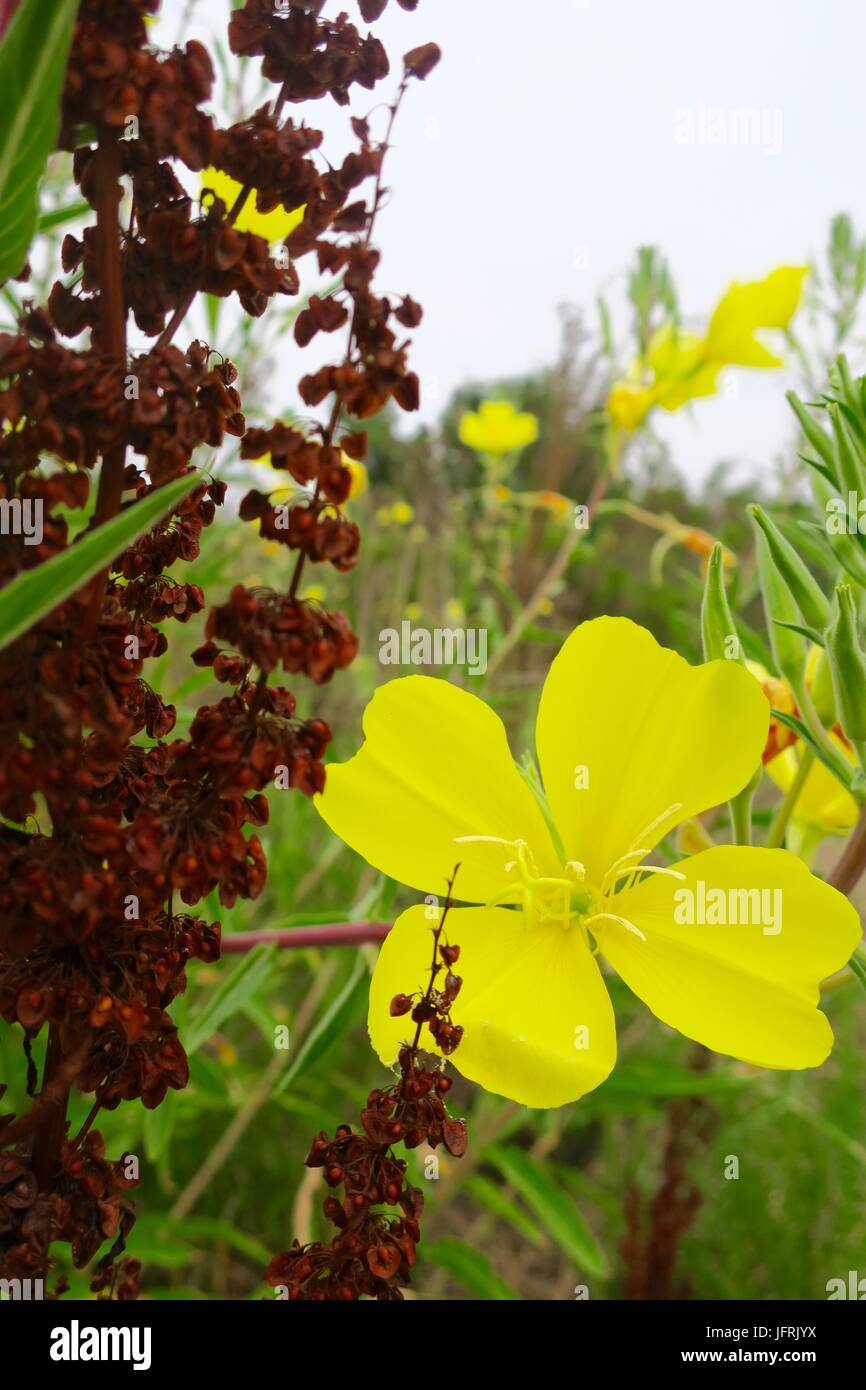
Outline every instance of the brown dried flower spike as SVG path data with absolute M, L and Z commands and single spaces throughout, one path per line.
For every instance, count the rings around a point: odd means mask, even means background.
M 455 869 L 438 925 L 433 932 L 433 950 L 429 981 L 422 995 L 397 994 L 390 1005 L 393 1017 L 410 1013 L 416 1025 L 413 1039 L 402 1046 L 399 1055 L 400 1078 L 391 1088 L 371 1090 L 360 1116 L 361 1131 L 341 1124 L 331 1140 L 323 1131 L 316 1137 L 306 1161 L 307 1166 L 323 1168 L 328 1187 L 342 1190 L 342 1199 L 332 1193 L 323 1202 L 323 1212 L 339 1231 L 329 1244 L 318 1242 L 302 1245 L 296 1239 L 291 1249 L 273 1258 L 265 1277 L 288 1300 L 356 1300 L 364 1296 L 382 1301 L 401 1300 L 415 1262 L 424 1197 L 406 1178 L 407 1161 L 394 1156 L 393 1145 L 400 1143 L 410 1150 L 425 1142 L 432 1150 L 442 1144 L 454 1158 L 462 1157 L 467 1147 L 466 1121 L 449 1117 L 443 1100 L 453 1085 L 440 1062 L 427 1066 L 421 1059 L 421 1038 L 425 1023 L 443 1053 L 450 1055 L 460 1043 L 464 1030 L 451 1022 L 451 1009 L 463 981 L 451 971 L 459 956 L 459 946 L 441 941 L 451 904 Z M 403 1216 L 389 1216 L 387 1207 L 399 1208 Z M 447 971 L 443 987 L 436 987 L 442 971 Z

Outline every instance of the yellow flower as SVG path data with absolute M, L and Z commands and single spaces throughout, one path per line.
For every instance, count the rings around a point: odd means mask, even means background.
M 653 403 L 650 391 L 644 388 L 629 385 L 627 381 L 618 381 L 612 386 L 607 403 L 607 411 L 612 423 L 629 432 L 635 430 L 647 414 Z
M 353 500 L 364 493 L 369 485 L 368 471 L 364 464 L 350 458 L 345 452 L 341 450 L 341 463 L 350 472 L 352 480 L 347 500 Z
M 818 1004 L 820 981 L 844 966 L 860 937 L 859 917 L 849 902 L 787 851 L 719 845 L 667 869 L 643 861 L 675 826 L 732 797 L 750 780 L 764 745 L 770 710 L 757 682 L 739 664 L 719 660 L 694 668 L 626 618 L 602 618 L 577 627 L 554 660 L 541 695 L 535 738 L 549 808 L 546 814 L 510 758 L 503 722 L 482 700 L 444 680 L 417 675 L 389 682 L 378 690 L 364 715 L 365 744 L 349 763 L 329 767 L 326 788 L 315 801 L 326 823 L 376 869 L 424 894 L 438 894 L 458 861 L 457 892 L 472 907 L 455 908 L 448 921 L 449 939 L 460 946 L 463 983 L 454 1017 L 466 1030 L 453 1062 L 469 1079 L 526 1105 L 549 1108 L 575 1100 L 604 1081 L 616 1062 L 616 1036 L 611 1004 L 596 957 L 602 957 L 663 1022 L 714 1050 L 769 1068 L 820 1066 L 832 1047 L 832 1031 Z M 385 1064 L 393 1063 L 407 1030 L 388 1010 L 393 995 L 422 986 L 430 961 L 429 909 L 418 905 L 401 914 L 382 946 L 370 990 L 370 1039 Z M 730 925 L 687 925 L 687 911 L 713 892 L 733 915 Z M 756 897 L 784 906 L 769 934 L 764 914 L 744 909 Z
M 420 604 L 414 602 L 407 604 L 405 611 L 405 617 L 411 622 L 419 620 L 423 614 L 423 610 Z
M 412 544 L 423 544 L 429 539 L 429 533 L 427 527 L 421 523 L 414 524 L 409 533 L 409 539 Z
M 459 437 L 462 443 L 478 452 L 498 458 L 521 449 L 534 442 L 538 436 L 538 419 L 530 413 L 519 413 L 509 401 L 482 401 L 477 413 L 467 413 L 462 417 L 459 427 Z
M 458 624 L 464 621 L 466 615 L 464 606 L 462 602 L 459 598 L 453 597 L 444 603 L 443 614 L 446 620 L 452 623 Z
M 256 202 L 256 194 L 253 189 L 233 225 L 239 230 L 253 233 L 262 237 L 270 243 L 284 240 L 304 219 L 305 205 L 290 211 L 280 206 L 267 213 L 259 213 Z M 224 171 L 211 167 L 201 172 L 201 190 L 210 190 L 225 203 L 227 211 L 231 210 L 243 186 Z
M 394 504 L 390 510 L 390 518 L 395 524 L 403 526 L 408 525 L 414 520 L 414 508 L 408 503 L 404 501 L 399 501 Z
M 326 596 L 324 588 L 320 585 L 311 585 L 304 591 L 303 598 L 305 601 L 316 602 L 324 602 Z
M 635 430 L 655 405 L 672 413 L 691 400 L 716 393 L 720 371 L 726 366 L 773 368 L 784 364 L 754 336 L 759 329 L 786 329 L 799 304 L 807 266 L 781 266 L 759 281 L 732 285 L 716 306 L 704 338 L 666 323 L 653 336 L 644 359 L 633 364 L 625 378 L 612 385 L 606 408 L 612 423 L 628 432 Z

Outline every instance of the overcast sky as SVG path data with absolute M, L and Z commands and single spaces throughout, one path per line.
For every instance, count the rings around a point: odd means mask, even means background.
M 409 289 L 427 311 L 413 353 L 425 387 L 424 415 L 435 416 L 452 388 L 465 380 L 520 373 L 553 361 L 558 346 L 557 304 L 572 300 L 593 316 L 596 294 L 603 289 L 621 309 L 624 271 L 640 243 L 657 243 L 670 259 L 685 316 L 703 317 L 731 280 L 757 278 L 778 263 L 807 260 L 823 248 L 831 215 L 845 209 L 865 231 L 863 156 L 866 10 L 846 0 L 729 0 L 723 5 L 674 0 L 423 0 L 412 14 L 391 3 L 376 28 L 394 58 L 428 38 L 437 40 L 445 54 L 438 70 L 409 93 L 386 170 L 394 195 L 376 228 L 384 259 L 382 283 L 389 290 Z M 735 457 L 749 472 L 763 469 L 789 429 L 782 373 L 742 373 L 734 397 L 701 403 L 692 417 L 666 417 L 661 428 L 683 473 L 703 472 L 719 457 Z M 720 113 L 731 121 L 736 144 L 709 143 L 709 125 Z M 309 120 L 336 129 L 346 116 L 319 103 Z M 222 23 L 221 4 L 211 0 L 197 6 L 206 27 Z M 746 141 L 736 128 L 739 111 L 755 112 Z M 168 0 L 166 22 L 175 27 L 181 0 Z

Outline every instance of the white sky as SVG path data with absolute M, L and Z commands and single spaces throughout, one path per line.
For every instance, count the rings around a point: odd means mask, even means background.
M 723 6 L 681 0 L 423 0 L 412 14 L 392 2 L 376 29 L 396 63 L 407 48 L 434 38 L 445 53 L 438 70 L 409 92 L 386 171 L 395 196 L 378 221 L 376 239 L 384 254 L 382 288 L 410 291 L 425 307 L 425 321 L 416 335 L 413 360 L 425 386 L 424 417 L 434 417 L 453 387 L 467 380 L 521 373 L 553 361 L 558 341 L 557 304 L 573 300 L 594 317 L 594 297 L 603 288 L 620 308 L 624 272 L 640 243 L 657 243 L 670 260 L 684 315 L 702 318 L 731 279 L 757 278 L 778 263 L 802 261 L 823 249 L 831 215 L 847 210 L 866 232 L 864 176 L 866 9 L 843 0 L 727 0 Z M 790 429 L 782 373 L 740 373 L 733 396 L 700 403 L 693 415 L 665 418 L 662 430 L 683 473 L 703 472 L 720 457 L 738 458 L 747 472 L 763 471 Z M 675 136 L 678 112 L 761 111 L 766 131 L 759 143 L 685 144 Z M 325 101 L 309 110 L 310 123 L 337 130 L 346 116 Z M 208 29 L 222 24 L 223 6 L 208 0 L 197 8 Z M 162 37 L 174 37 L 181 0 L 168 0 Z M 361 92 L 355 106 L 369 108 L 370 94 Z

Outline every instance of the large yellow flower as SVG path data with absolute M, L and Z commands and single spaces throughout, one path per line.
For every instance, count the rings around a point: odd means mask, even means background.
M 531 1106 L 550 1107 L 573 1101 L 605 1080 L 617 1056 L 614 1018 L 597 957 L 603 957 L 664 1022 L 713 1049 L 770 1068 L 819 1066 L 832 1048 L 832 1031 L 817 1005 L 820 981 L 845 965 L 861 934 L 853 906 L 786 851 L 721 846 L 692 856 L 672 870 L 643 863 L 673 826 L 735 795 L 752 777 L 767 736 L 769 706 L 757 682 L 738 663 L 717 661 L 695 668 L 627 619 L 603 618 L 578 626 L 553 662 L 541 698 L 535 738 L 549 811 L 547 815 L 515 766 L 500 718 L 478 698 L 443 680 L 415 675 L 388 683 L 377 692 L 364 714 L 365 744 L 349 763 L 330 767 L 318 808 L 330 827 L 377 869 L 425 894 L 438 894 L 458 860 L 458 898 L 481 906 L 455 909 L 449 917 L 450 938 L 461 946 L 462 989 L 454 1018 L 466 1028 L 454 1065 L 485 1088 Z M 383 944 L 371 985 L 370 1038 L 384 1063 L 394 1062 L 406 1022 L 389 1014 L 391 997 L 423 984 L 429 965 L 430 923 L 424 906 L 403 912 Z M 763 918 L 750 925 L 681 925 L 683 901 L 699 905 L 713 889 L 730 905 L 761 889 L 783 908 L 778 931 Z

